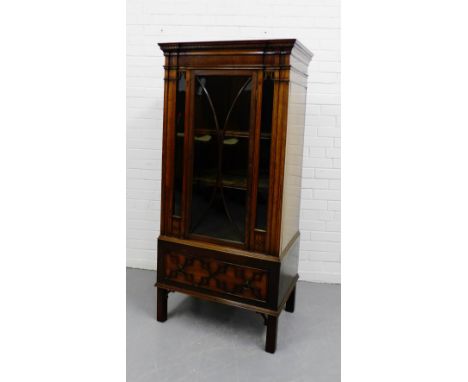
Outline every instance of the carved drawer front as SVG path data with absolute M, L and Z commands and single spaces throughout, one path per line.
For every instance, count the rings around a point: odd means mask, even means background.
M 267 292 L 268 276 L 267 271 L 259 269 L 237 265 L 206 257 L 196 257 L 177 254 L 168 254 L 164 256 L 164 275 L 166 279 L 175 282 L 189 285 L 196 288 L 234 295 L 243 298 L 264 301 L 267 299 Z

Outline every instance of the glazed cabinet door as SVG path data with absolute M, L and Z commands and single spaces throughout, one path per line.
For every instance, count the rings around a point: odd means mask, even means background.
M 245 247 L 248 240 L 250 216 L 252 159 L 254 146 L 253 141 L 256 116 L 255 105 L 256 73 L 242 71 L 193 71 L 192 76 L 192 92 L 191 155 L 191 163 L 190 184 L 188 188 L 190 202 L 187 211 L 188 221 L 187 230 L 189 237 Z
M 163 233 L 183 238 L 207 241 L 262 252 L 267 252 L 271 205 L 272 172 L 271 153 L 274 148 L 272 144 L 275 90 L 274 74 L 248 70 L 186 70 L 173 73 L 172 78 L 166 88 L 167 115 L 164 150 L 167 160 L 163 166 L 163 186 L 166 209 L 165 217 L 168 229 Z

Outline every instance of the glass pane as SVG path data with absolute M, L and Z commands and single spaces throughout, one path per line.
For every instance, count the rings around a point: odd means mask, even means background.
M 203 131 L 208 130 L 216 131 L 216 123 L 220 129 L 226 131 L 237 131 L 247 133 L 249 129 L 251 90 L 251 77 L 239 76 L 226 77 L 220 76 L 204 76 L 196 78 L 195 112 L 195 129 Z M 214 109 L 217 113 L 212 113 Z
M 271 130 L 273 106 L 274 82 L 269 76 L 263 81 L 262 96 L 261 131 L 259 158 L 259 172 L 257 198 L 256 225 L 255 223 L 256 229 L 266 230 L 267 226 L 267 217 L 268 203 L 270 154 L 271 148 Z
M 268 204 L 269 184 L 269 171 L 270 159 L 271 139 L 261 139 L 260 144 L 259 173 L 258 181 L 257 198 L 256 225 L 255 225 L 257 229 L 266 230 L 267 226 L 267 208 Z
M 182 215 L 181 214 L 182 177 L 183 175 L 183 145 L 184 141 L 185 101 L 186 91 L 185 72 L 182 72 L 177 83 L 176 102 L 175 134 L 174 173 L 173 198 L 173 215 L 178 216 Z
M 196 79 L 194 121 L 194 152 L 192 198 L 191 232 L 202 235 L 238 242 L 243 242 L 245 238 L 246 205 L 248 184 L 248 166 L 251 90 L 251 77 L 245 76 L 198 76 Z
M 262 103 L 261 126 L 261 133 L 269 135 L 271 134 L 272 117 L 273 107 L 274 83 L 273 79 L 270 77 L 266 77 L 263 82 L 262 95 Z

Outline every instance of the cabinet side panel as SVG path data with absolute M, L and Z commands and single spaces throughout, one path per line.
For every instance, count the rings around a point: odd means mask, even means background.
M 291 71 L 290 76 L 288 104 L 288 117 L 287 122 L 286 145 L 282 202 L 281 237 L 281 252 L 285 249 L 299 230 L 300 206 L 301 194 L 302 172 L 303 146 L 305 122 L 306 94 L 306 78 L 302 75 Z
M 280 308 L 282 304 L 288 296 L 288 293 L 291 289 L 296 281 L 298 277 L 299 250 L 300 246 L 300 236 L 296 235 L 293 239 L 291 243 L 284 251 L 281 262 L 280 275 L 279 285 L 278 292 L 278 308 Z

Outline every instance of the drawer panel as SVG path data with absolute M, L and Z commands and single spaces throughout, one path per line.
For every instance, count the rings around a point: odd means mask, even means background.
M 251 300 L 266 301 L 268 289 L 268 272 L 264 270 L 236 264 L 224 261 L 208 256 L 198 256 L 171 252 L 173 253 L 161 254 L 162 258 L 163 276 L 166 281 L 189 285 L 198 289 L 232 295 Z

